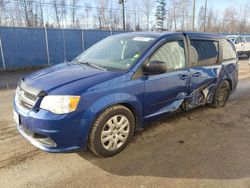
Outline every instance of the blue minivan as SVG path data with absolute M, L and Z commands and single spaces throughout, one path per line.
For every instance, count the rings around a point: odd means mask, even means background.
M 106 157 L 114 155 L 122 151 L 132 139 L 135 131 L 143 129 L 146 125 L 160 117 L 182 110 L 188 110 L 201 105 L 206 105 L 216 108 L 225 106 L 227 99 L 236 88 L 238 80 L 238 60 L 235 49 L 231 42 L 219 35 L 213 34 L 185 32 L 164 33 L 138 32 L 131 32 L 108 37 L 94 45 L 70 62 L 67 62 L 38 71 L 21 79 L 16 91 L 14 99 L 14 118 L 20 133 L 35 146 L 48 152 L 68 152 L 88 148 L 97 155 Z

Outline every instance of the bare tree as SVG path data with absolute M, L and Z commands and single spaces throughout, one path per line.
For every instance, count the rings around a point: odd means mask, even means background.
M 199 11 L 198 20 L 198 30 L 201 31 L 204 27 L 204 16 L 205 8 L 202 6 L 201 6 Z
M 220 29 L 219 25 L 220 21 L 219 23 L 218 12 L 216 11 L 214 12 L 213 23 L 213 32 L 220 32 Z
M 206 27 L 208 32 L 213 32 L 214 31 L 213 27 L 214 23 L 213 20 L 214 22 L 213 17 L 214 19 L 214 13 L 212 9 L 211 8 L 208 12 L 208 13 L 206 21 Z
M 91 28 L 109 29 L 110 27 L 113 29 L 122 29 L 122 24 L 121 7 L 118 3 L 118 0 L 98 0 L 98 3 L 94 4 L 89 0 L 84 0 L 84 5 L 80 4 L 80 0 L 17 0 L 13 1 L 5 0 L 0 0 L 0 26 L 23 27 L 42 27 L 45 23 L 47 27 L 60 28 L 67 26 L 78 28 L 84 25 L 85 28 L 93 27 Z M 206 31 L 211 32 L 234 32 L 241 33 L 250 32 L 250 18 L 249 5 L 247 4 L 244 6 L 239 6 L 229 7 L 222 9 L 208 9 L 206 16 L 205 15 L 203 6 L 198 8 L 198 14 L 196 19 L 197 25 L 197 30 L 202 31 L 206 23 Z M 150 30 L 151 24 L 153 8 L 158 7 L 158 15 L 160 19 L 162 16 L 159 4 L 163 0 L 140 0 L 136 2 L 128 0 L 126 2 L 126 25 L 127 29 L 142 30 Z M 166 9 L 164 9 L 163 14 L 164 21 L 163 28 L 165 30 L 190 30 L 192 25 L 192 5 L 191 0 L 165 0 L 166 4 Z M 81 17 L 77 14 L 81 12 Z M 155 19 L 155 23 L 160 20 Z M 155 5 L 158 1 L 158 6 Z M 70 21 L 70 23 L 65 22 Z
M 154 1 L 152 0 L 143 0 L 142 5 L 143 13 L 145 14 L 146 18 L 147 30 L 149 30 L 149 18 L 153 10 L 154 6 L 152 6 Z
M 109 15 L 109 23 L 110 21 L 109 26 L 111 28 L 113 28 L 113 7 L 112 0 L 110 4 Z
M 77 10 L 78 8 L 77 9 L 78 0 L 72 0 L 71 3 L 71 13 L 72 23 L 73 27 L 75 27 L 76 17 Z
M 177 30 L 177 26 L 176 13 L 176 7 L 177 9 L 176 5 L 177 6 L 176 0 L 172 0 L 173 14 L 174 30 L 176 31 Z
M 65 0 L 51 0 L 51 2 L 53 9 L 56 23 L 58 28 L 61 28 L 63 23 L 61 22 L 65 21 L 66 23 L 67 8 L 66 10 L 67 4 L 66 6 Z
M 239 24 L 240 25 L 239 32 L 246 32 L 247 28 L 246 28 L 247 26 L 248 18 L 250 15 L 249 11 L 250 7 L 250 5 L 248 4 L 246 4 L 243 9 L 244 10 L 240 11 L 242 13 L 241 17 L 242 17 Z
M 183 26 L 181 28 L 183 32 L 185 25 L 185 12 L 186 4 L 186 0 L 181 0 L 180 6 L 181 6 L 182 21 L 182 23 L 181 25 Z
M 99 29 L 105 28 L 105 27 L 107 28 L 108 27 L 107 24 L 106 7 L 108 7 L 107 4 L 108 6 L 108 1 L 106 0 L 99 0 L 99 7 L 97 13 L 97 15 L 99 23 Z
M 114 29 L 119 29 L 120 21 L 120 15 L 117 11 L 113 11 L 113 16 L 112 17 L 113 21 L 113 25 Z
M 91 3 L 86 3 L 86 1 L 84 5 L 85 5 L 85 6 L 86 20 L 85 18 L 86 24 L 86 28 L 89 28 L 89 14 L 92 10 L 92 8 Z
M 5 0 L 1 0 L 3 1 L 0 1 L 0 25 L 2 25 L 4 21 L 5 5 Z
M 67 22 L 67 6 L 66 8 L 67 5 L 65 1 L 66 0 L 61 0 L 60 2 L 61 6 L 60 17 L 61 21 L 64 21 L 65 25 L 67 25 L 66 20 Z
M 173 30 L 174 20 L 173 11 L 171 7 L 171 9 L 169 8 L 167 13 L 166 22 L 166 30 L 169 31 Z
M 27 27 L 31 27 L 33 25 L 32 22 L 33 7 L 33 3 L 32 1 L 24 0 L 20 0 L 20 4 L 18 6 L 20 12 L 22 16 L 23 16 Z
M 16 5 L 17 10 L 18 9 L 21 16 L 24 19 L 26 27 L 38 27 L 41 21 L 39 17 L 39 10 L 38 3 L 33 1 L 27 0 L 21 0 L 18 2 L 20 3 Z
M 237 10 L 236 12 L 235 8 L 233 8 L 229 7 L 225 9 L 223 17 L 223 21 L 222 30 L 225 30 L 229 32 L 236 32 L 238 31 L 237 24 L 237 19 L 238 21 L 237 14 Z
M 59 0 L 52 0 L 52 2 L 51 2 L 53 5 L 55 17 L 57 24 L 58 28 L 61 28 L 60 19 L 60 11 L 58 6 Z
M 38 4 L 39 3 L 40 20 L 41 24 L 42 27 L 44 24 L 44 7 L 43 6 L 44 0 L 39 0 Z

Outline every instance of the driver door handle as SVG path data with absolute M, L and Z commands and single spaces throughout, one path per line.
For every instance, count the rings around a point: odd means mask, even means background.
M 201 73 L 200 72 L 196 72 L 191 75 L 194 77 L 200 77 L 201 75 Z

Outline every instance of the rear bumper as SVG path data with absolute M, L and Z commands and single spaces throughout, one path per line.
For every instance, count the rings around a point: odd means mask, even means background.
M 88 140 L 84 136 L 84 123 L 80 120 L 81 118 L 77 113 L 73 114 L 73 113 L 66 115 L 57 115 L 44 110 L 40 110 L 37 112 L 31 111 L 27 112 L 17 107 L 14 102 L 14 111 L 18 114 L 19 118 L 19 124 L 17 124 L 17 129 L 21 135 L 25 138 L 32 144 L 38 148 L 47 152 L 70 152 L 79 150 L 85 147 L 86 144 L 85 140 Z

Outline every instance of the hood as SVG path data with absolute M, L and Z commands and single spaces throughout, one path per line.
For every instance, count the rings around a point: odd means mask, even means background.
M 87 65 L 83 65 L 75 63 L 63 63 L 58 65 L 43 69 L 39 71 L 33 73 L 27 76 L 23 79 L 26 84 L 33 87 L 46 92 L 46 93 L 61 94 L 72 94 L 80 89 L 85 89 L 92 86 L 97 84 L 103 82 L 121 75 L 121 72 L 115 72 L 105 71 L 90 67 Z M 62 93 L 55 93 L 55 91 L 59 91 Z

